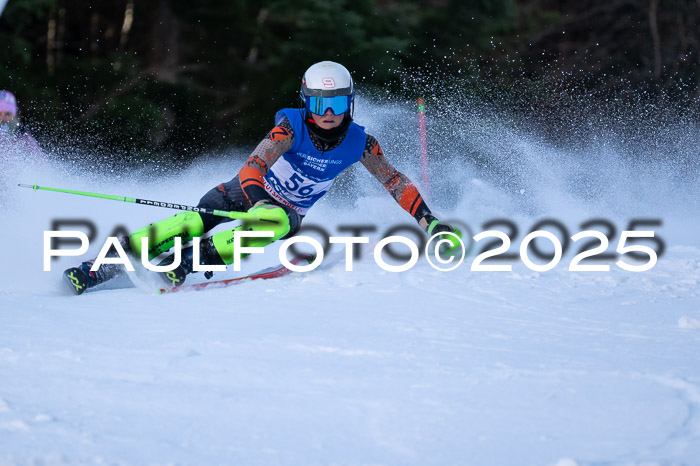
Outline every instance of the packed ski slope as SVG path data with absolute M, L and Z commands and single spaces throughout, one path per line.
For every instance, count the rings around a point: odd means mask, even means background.
M 375 225 L 368 248 L 348 273 L 336 248 L 318 270 L 226 288 L 160 296 L 141 278 L 137 287 L 104 289 L 76 297 L 61 290 L 60 271 L 98 252 L 105 237 L 117 228 L 135 229 L 174 212 L 163 209 L 15 188 L 21 182 L 192 204 L 210 187 L 233 176 L 244 154 L 200 163 L 173 176 L 147 171 L 111 177 L 56 162 L 28 167 L 15 158 L 5 175 L 0 293 L 0 464 L 350 464 L 641 465 L 700 464 L 700 223 L 697 173 L 680 163 L 684 150 L 698 152 L 698 131 L 691 127 L 676 128 L 678 145 L 648 146 L 652 153 L 663 147 L 670 153 L 640 164 L 625 157 L 602 136 L 586 147 L 560 149 L 522 131 L 498 129 L 497 121 L 467 116 L 430 135 L 450 150 L 431 166 L 431 206 L 441 216 L 466 224 L 474 236 L 491 219 L 509 219 L 521 229 L 510 250 L 516 252 L 525 233 L 542 218 L 558 219 L 573 236 L 588 219 L 605 218 L 618 228 L 607 252 L 612 252 L 631 218 L 662 219 L 655 231 L 667 247 L 654 268 L 642 273 L 625 272 L 610 261 L 611 272 L 569 272 L 568 265 L 579 248 L 571 246 L 558 267 L 539 273 L 512 259 L 512 272 L 472 272 L 470 266 L 479 247 L 473 246 L 465 263 L 452 272 L 438 272 L 422 258 L 409 272 L 393 273 L 381 270 L 372 259 L 372 248 L 390 227 L 412 221 L 362 168 L 350 172 L 305 220 L 337 236 L 344 225 Z M 96 238 L 85 257 L 53 260 L 51 272 L 43 272 L 42 235 L 56 219 L 89 219 L 97 226 Z M 413 146 L 399 153 L 391 123 L 397 114 L 412 118 L 405 105 L 367 105 L 358 117 L 383 143 L 386 155 L 415 181 L 420 179 Z M 247 262 L 248 271 L 277 262 L 274 248 Z M 458 157 L 468 149 L 492 160 L 491 171 Z

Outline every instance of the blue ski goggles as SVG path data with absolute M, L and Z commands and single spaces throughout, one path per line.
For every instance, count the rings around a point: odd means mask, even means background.
M 352 103 L 352 95 L 345 95 L 343 96 L 326 97 L 316 96 L 307 96 L 305 99 L 306 108 L 311 112 L 317 115 L 324 115 L 330 107 L 330 110 L 336 115 L 340 115 L 349 111 Z

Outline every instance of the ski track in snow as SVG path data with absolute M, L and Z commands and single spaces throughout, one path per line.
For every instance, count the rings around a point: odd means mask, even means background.
M 63 258 L 52 263 L 52 272 L 42 272 L 42 234 L 52 218 L 90 218 L 96 222 L 101 239 L 118 224 L 134 229 L 172 213 L 166 210 L 15 188 L 17 181 L 193 204 L 228 169 L 215 165 L 148 182 L 122 179 L 107 184 L 97 179 L 52 168 L 18 170 L 6 183 L 5 226 L 1 234 L 4 263 L 0 293 L 0 465 L 49 464 L 414 464 L 651 465 L 700 464 L 700 244 L 695 210 L 683 216 L 673 204 L 661 230 L 668 250 L 651 271 L 631 274 L 612 265 L 610 272 L 569 273 L 570 252 L 553 271 L 537 273 L 516 262 L 512 272 L 471 272 L 472 256 L 455 271 L 444 273 L 432 269 L 423 258 L 408 273 L 383 272 L 371 259 L 371 247 L 349 273 L 341 262 L 329 258 L 318 271 L 226 288 L 159 296 L 148 285 L 68 296 L 59 290 L 60 271 L 81 259 Z M 385 225 L 407 223 L 405 214 L 368 179 L 368 195 L 351 205 L 323 201 L 305 221 L 325 224 L 332 233 L 341 224 L 368 223 L 382 225 L 370 240 L 375 244 Z M 473 178 L 459 206 L 444 214 L 477 222 L 509 212 L 508 197 L 502 202 L 491 185 Z M 249 268 L 260 268 L 275 262 L 275 249 L 250 260 Z M 84 258 L 95 256 L 100 242 Z M 534 222 L 525 217 L 523 229 Z

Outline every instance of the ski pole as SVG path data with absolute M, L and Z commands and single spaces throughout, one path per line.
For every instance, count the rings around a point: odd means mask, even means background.
M 238 220 L 249 221 L 264 221 L 269 220 L 259 215 L 266 209 L 258 209 L 253 212 L 226 211 L 206 208 L 204 207 L 197 207 L 174 203 L 112 195 L 79 191 L 57 188 L 46 187 L 36 185 L 18 184 L 18 186 L 33 189 L 34 191 L 41 190 L 57 192 L 91 197 L 125 202 L 188 211 L 225 217 Z

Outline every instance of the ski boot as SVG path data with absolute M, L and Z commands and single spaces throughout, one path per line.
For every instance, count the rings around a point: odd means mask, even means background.
M 120 264 L 103 264 L 95 271 L 90 270 L 94 263 L 95 259 L 87 261 L 83 262 L 80 266 L 67 269 L 63 272 L 63 276 L 72 292 L 77 295 L 84 293 L 87 289 L 92 288 L 109 280 L 123 273 L 125 268 Z M 128 237 L 122 237 L 119 242 L 127 255 L 132 256 L 132 253 Z M 117 257 L 117 253 L 112 250 L 106 254 L 106 257 Z
M 164 272 L 159 272 L 166 285 L 170 287 L 178 286 L 184 284 L 186 276 L 194 272 L 193 257 L 193 246 L 182 249 L 180 265 L 172 271 Z M 200 264 L 205 265 L 225 265 L 215 248 L 211 238 L 206 238 L 201 241 L 200 246 Z M 174 255 L 171 255 L 158 265 L 170 265 L 174 259 Z M 213 271 L 206 271 L 204 274 L 205 278 L 210 279 L 213 275 Z

